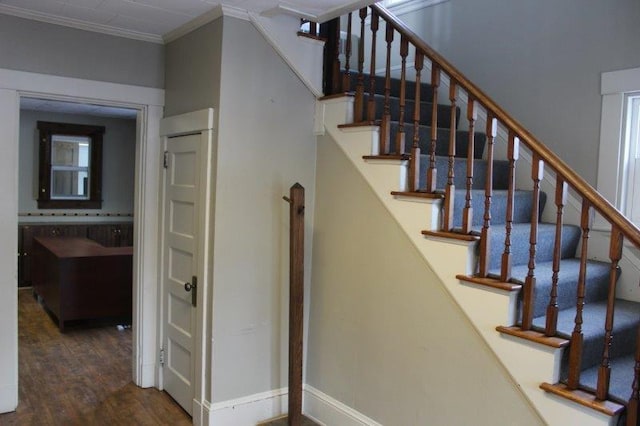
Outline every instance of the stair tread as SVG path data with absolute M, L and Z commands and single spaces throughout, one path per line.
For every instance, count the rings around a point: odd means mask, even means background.
M 610 360 L 611 375 L 610 376 L 609 399 L 625 404 L 631 394 L 633 378 L 633 374 L 629 374 L 634 370 L 635 362 L 635 355 L 626 355 L 628 356 L 618 357 Z M 596 392 L 599 366 L 595 366 L 581 372 L 580 384 L 589 391 Z
M 583 311 L 583 317 L 582 332 L 585 339 L 594 336 L 604 336 L 603 320 L 606 315 L 606 301 L 597 301 L 585 305 Z M 616 299 L 614 319 L 614 329 L 618 329 L 637 326 L 640 322 L 640 303 L 620 299 Z M 575 307 L 560 310 L 558 314 L 558 336 L 566 338 L 570 338 L 574 327 L 575 311 Z M 539 327 L 544 327 L 543 318 L 539 317 L 534 319 L 534 326 Z

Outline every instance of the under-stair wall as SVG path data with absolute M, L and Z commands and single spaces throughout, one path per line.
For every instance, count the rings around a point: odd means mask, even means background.
M 516 319 L 516 297 L 514 293 L 497 290 L 488 290 L 463 284 L 455 278 L 456 274 L 470 272 L 473 261 L 472 247 L 466 244 L 424 239 L 420 233 L 421 229 L 429 229 L 437 220 L 438 207 L 428 203 L 420 203 L 394 199 L 389 192 L 395 189 L 403 190 L 406 164 L 387 161 L 382 164 L 367 162 L 361 156 L 371 154 L 377 143 L 377 127 L 338 130 L 337 125 L 351 121 L 353 108 L 351 99 L 346 98 L 325 100 L 325 125 L 327 132 L 358 171 L 425 260 L 439 283 L 449 293 L 507 370 L 517 386 L 540 414 L 545 423 L 554 425 L 579 424 L 605 425 L 616 420 L 595 411 L 545 393 L 538 387 L 542 381 L 556 382 L 559 374 L 561 350 L 502 336 L 494 330 L 497 324 L 514 324 Z M 462 374 L 452 376 L 451 381 L 468 385 L 469 380 Z M 435 360 L 425 356 L 424 368 L 443 359 L 434 354 Z M 320 253 L 314 250 L 314 272 L 318 267 Z M 353 395 L 335 396 L 347 405 Z M 340 377 L 345 384 L 358 378 L 354 376 Z M 363 293 L 361 303 L 367 303 L 367 293 Z M 375 262 L 369 262 L 368 267 L 376 267 Z M 309 338 L 315 339 L 313 327 Z M 474 352 L 470 347 L 468 356 L 473 356 Z M 314 376 L 309 374 L 309 384 L 313 386 L 310 380 Z M 312 288 L 319 286 L 314 280 Z M 317 232 L 316 239 L 323 234 Z M 355 263 L 352 269 L 358 269 Z M 386 404 L 384 400 L 377 404 Z
M 370 185 L 380 186 L 365 179 L 330 133 L 318 139 L 315 221 L 308 352 L 306 384 L 336 399 L 375 422 L 386 425 L 420 425 L 507 424 L 536 425 L 544 423 L 443 285 L 438 276 Z M 468 248 L 424 241 L 426 250 L 436 249 L 451 258 L 445 268 L 452 270 L 467 268 Z M 331 412 L 327 405 L 307 404 L 304 412 L 326 424 L 349 424 L 344 413 L 340 422 L 328 422 Z M 406 208 L 427 217 L 428 204 L 412 203 Z M 367 138 L 364 134 L 344 135 L 342 143 L 362 146 L 356 139 Z M 363 164 L 368 168 L 383 168 L 399 170 L 399 166 Z M 509 297 L 496 294 L 505 309 Z M 386 182 L 397 185 L 399 174 Z M 372 424 L 366 419 L 360 418 L 361 422 Z

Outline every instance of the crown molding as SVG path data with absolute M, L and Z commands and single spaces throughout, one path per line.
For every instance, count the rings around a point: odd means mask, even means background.
M 77 29 L 132 39 L 159 44 L 163 44 L 164 42 L 162 37 L 158 35 L 117 28 L 101 24 L 91 24 L 71 18 L 66 18 L 40 12 L 31 11 L 16 7 L 4 4 L 0 4 L 0 14 L 12 15 L 21 18 L 39 21 L 46 23 L 64 26 Z
M 300 18 L 310 21 L 314 22 L 318 22 L 318 15 L 312 14 L 299 9 L 282 4 L 278 4 L 278 5 L 270 9 L 268 9 L 259 14 L 262 16 L 269 18 L 279 15 L 284 14 L 289 15 Z
M 248 21 L 250 20 L 247 10 L 221 4 L 204 14 L 197 17 L 183 25 L 167 33 L 162 37 L 165 44 L 173 41 L 223 16 L 227 16 Z

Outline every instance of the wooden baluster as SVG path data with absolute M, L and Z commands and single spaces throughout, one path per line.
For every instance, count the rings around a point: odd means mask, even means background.
M 456 133 L 457 111 L 457 100 L 456 96 L 457 84 L 452 78 L 450 84 L 449 97 L 451 105 L 450 134 L 448 156 L 448 168 L 447 183 L 445 189 L 444 209 L 443 218 L 443 231 L 451 231 L 453 228 L 454 202 L 455 188 L 454 180 L 455 176 L 454 168 L 455 164 L 456 146 Z
M 308 21 L 310 25 L 309 28 L 309 33 L 312 35 L 317 36 L 318 34 L 318 27 L 316 22 Z
M 469 95 L 467 106 L 467 117 L 469 124 L 468 133 L 469 131 L 466 171 L 466 187 L 465 204 L 462 217 L 462 232 L 467 234 L 471 232 L 473 214 L 472 203 L 473 171 L 474 167 L 475 147 L 475 122 L 477 118 L 477 111 L 474 99 Z
M 342 91 L 342 80 L 340 77 L 341 71 L 340 58 L 339 60 L 340 52 L 341 35 L 340 26 L 340 20 L 341 19 L 337 18 L 331 22 L 335 21 L 335 25 L 331 27 L 334 34 L 335 44 L 332 73 L 333 77 L 333 93 L 338 93 Z
M 416 48 L 415 57 L 415 68 L 416 72 L 415 91 L 414 125 L 413 145 L 411 151 L 411 157 L 409 165 L 409 191 L 413 192 L 418 190 L 419 186 L 420 166 L 419 128 L 420 122 L 420 97 L 421 75 L 424 63 L 424 54 Z
M 627 413 L 626 426 L 637 426 L 640 419 L 639 413 L 640 407 L 640 327 L 638 327 L 636 342 L 636 347 L 634 371 L 634 378 L 632 384 L 632 391 L 627 406 Z
M 367 120 L 372 123 L 375 119 L 376 108 L 375 101 L 375 90 L 376 80 L 375 76 L 376 64 L 376 35 L 379 28 L 379 16 L 377 12 L 372 9 L 370 25 L 371 31 L 372 32 L 371 39 L 370 71 L 369 80 L 369 92 L 367 114 Z
M 340 75 L 339 46 L 340 42 L 340 22 L 337 17 L 324 23 L 320 26 L 321 32 L 321 36 L 326 38 L 325 48 L 323 56 L 323 88 L 325 95 L 340 93 L 342 79 Z
M 427 184 L 426 191 L 432 193 L 436 191 L 437 173 L 435 162 L 438 125 L 438 90 L 440 83 L 440 70 L 436 63 L 432 63 L 432 72 L 431 76 L 432 94 L 432 99 L 431 132 L 429 156 L 429 167 L 427 173 Z
M 387 155 L 390 151 L 390 124 L 391 120 L 390 105 L 391 72 L 391 46 L 394 36 L 394 31 L 392 26 L 387 22 L 386 27 L 385 40 L 387 44 L 386 53 L 385 80 L 384 94 L 385 94 L 382 119 L 380 129 L 380 152 Z
M 360 9 L 359 14 L 361 23 L 360 30 L 360 36 L 358 44 L 358 71 L 354 103 L 354 122 L 362 122 L 364 118 L 364 51 L 365 21 L 367 14 L 367 8 L 365 7 Z
M 533 188 L 531 213 L 530 246 L 529 250 L 528 273 L 524 285 L 522 324 L 521 326 L 522 330 L 531 330 L 533 319 L 533 308 L 535 297 L 535 286 L 536 282 L 535 271 L 535 262 L 537 241 L 540 203 L 540 183 L 543 178 L 544 167 L 544 163 L 537 154 L 533 153 L 531 177 L 533 181 Z
M 577 389 L 579 385 L 581 364 L 582 360 L 583 335 L 582 331 L 584 302 L 586 291 L 586 277 L 588 240 L 589 236 L 591 219 L 591 206 L 587 200 L 583 199 L 582 204 L 581 219 L 582 241 L 578 282 L 575 326 L 571 336 L 569 366 L 568 388 L 573 390 Z
M 345 46 L 345 67 L 343 75 L 342 84 L 342 88 L 343 92 L 351 92 L 351 81 L 350 60 L 352 48 L 352 44 L 351 40 L 352 36 L 352 13 L 350 12 L 347 19 L 347 32 Z
M 566 203 L 568 187 L 566 183 L 561 176 L 557 175 L 556 180 L 555 202 L 557 210 L 556 215 L 555 234 L 552 272 L 552 285 L 550 293 L 550 301 L 546 313 L 546 319 L 545 334 L 550 337 L 556 335 L 557 331 L 557 321 L 559 308 L 557 303 L 558 289 L 558 285 L 561 257 L 562 239 L 563 217 L 564 207 Z
M 598 370 L 598 379 L 596 393 L 596 398 L 600 400 L 604 400 L 608 397 L 610 378 L 610 354 L 612 339 L 612 332 L 614 319 L 616 286 L 618 275 L 617 268 L 622 255 L 623 241 L 623 237 L 620 231 L 616 226 L 612 226 L 609 255 L 611 262 L 610 269 L 606 317 L 605 324 L 605 333 L 602 360 Z
M 507 283 L 511 278 L 512 261 L 511 250 L 511 233 L 513 226 L 514 203 L 515 185 L 516 174 L 515 170 L 517 161 L 519 156 L 519 139 L 512 130 L 509 130 L 508 143 L 508 159 L 509 165 L 508 184 L 507 203 L 506 212 L 504 252 L 502 253 L 500 280 Z
M 402 155 L 405 151 L 405 132 L 404 127 L 406 99 L 406 58 L 408 55 L 408 39 L 403 35 L 401 38 L 400 48 L 401 62 L 401 78 L 400 87 L 399 110 L 399 117 L 398 130 L 396 134 L 396 139 L 395 144 L 397 153 Z
M 497 135 L 497 121 L 491 112 L 487 112 L 486 132 L 487 142 L 487 154 L 486 161 L 487 165 L 485 187 L 485 197 L 483 223 L 483 227 L 481 233 L 479 263 L 479 275 L 482 277 L 487 277 L 489 269 L 490 257 L 490 246 L 491 230 L 490 226 L 491 220 L 491 207 L 493 187 L 493 167 L 494 147 L 495 139 Z

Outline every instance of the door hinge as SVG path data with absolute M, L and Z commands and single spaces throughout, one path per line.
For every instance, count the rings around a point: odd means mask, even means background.
M 169 153 L 168 151 L 164 151 L 163 165 L 166 170 L 168 167 L 168 161 Z
M 162 347 L 159 352 L 159 362 L 162 367 L 165 363 L 165 351 Z

